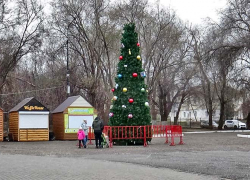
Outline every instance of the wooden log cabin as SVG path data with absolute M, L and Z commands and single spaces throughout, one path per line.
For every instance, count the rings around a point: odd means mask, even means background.
M 37 100 L 35 98 L 31 97 L 32 98 L 27 98 L 22 101 L 9 111 L 9 133 L 11 133 L 14 141 L 48 141 L 49 139 L 49 110 Z
M 0 107 L 0 141 L 3 141 L 3 135 L 4 131 L 3 133 L 4 129 L 4 120 L 3 116 L 4 118 L 3 111 Z
M 83 121 L 83 120 L 87 120 L 87 126 L 91 127 L 93 121 L 97 114 L 95 110 L 83 97 L 79 96 L 71 96 L 73 97 L 69 97 L 52 112 L 52 116 L 53 130 L 56 140 L 76 140 L 77 138 L 77 132 Z

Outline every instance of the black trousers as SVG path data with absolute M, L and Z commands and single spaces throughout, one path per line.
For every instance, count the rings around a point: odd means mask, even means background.
M 83 140 L 79 140 L 79 147 L 80 149 L 83 141 Z M 84 144 L 84 143 L 83 142 L 83 144 Z
M 97 147 L 99 146 L 97 145 L 101 146 L 102 138 L 101 139 L 102 132 L 100 131 L 94 131 L 95 137 L 96 148 Z

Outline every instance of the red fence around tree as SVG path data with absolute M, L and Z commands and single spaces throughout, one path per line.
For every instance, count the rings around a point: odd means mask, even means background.
M 109 137 L 109 146 L 112 147 L 113 145 L 113 140 L 130 140 L 128 139 L 134 140 L 139 139 L 143 140 L 144 147 L 145 146 L 147 146 L 147 139 L 156 138 L 164 138 L 166 139 L 165 143 L 169 143 L 169 138 L 171 138 L 171 141 L 170 146 L 175 146 L 174 139 L 176 137 L 180 137 L 180 141 L 179 144 L 183 144 L 183 140 L 182 127 L 178 125 L 150 125 L 148 126 L 105 126 L 103 132 L 103 133 Z

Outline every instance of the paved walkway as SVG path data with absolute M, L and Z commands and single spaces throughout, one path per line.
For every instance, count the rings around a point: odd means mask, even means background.
M 99 161 L 82 158 L 72 158 L 41 156 L 13 155 L 0 155 L 0 162 L 1 166 L 0 171 L 1 176 L 0 177 L 1 180 L 10 180 L 14 179 L 23 180 L 31 179 L 38 180 L 52 180 L 85 179 L 97 179 L 110 180 L 114 179 L 129 180 L 133 179 L 134 180 L 161 180 L 165 179 L 170 180 L 215 180 L 219 179 L 214 177 L 176 171 L 164 168 L 155 168 L 146 166 L 138 165 L 127 163 L 123 163 L 104 161 Z
M 91 145 L 86 149 L 78 149 L 76 145 L 78 141 L 53 141 L 31 142 L 0 142 L 0 179 L 65 179 L 83 179 L 82 176 L 87 175 L 88 179 L 93 179 L 97 177 L 104 179 L 156 179 L 195 180 L 212 179 L 214 180 L 226 178 L 233 180 L 250 180 L 250 139 L 237 137 L 238 132 L 234 133 L 230 132 L 228 133 L 185 134 L 184 139 L 184 145 L 177 145 L 180 139 L 176 138 L 176 146 L 169 146 L 169 144 L 164 144 L 166 138 L 154 138 L 148 147 L 138 146 L 116 146 L 106 149 L 95 149 L 95 145 Z

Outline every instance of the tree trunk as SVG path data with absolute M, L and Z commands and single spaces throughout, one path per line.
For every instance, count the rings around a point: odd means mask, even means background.
M 220 101 L 220 114 L 219 125 L 218 129 L 221 130 L 222 128 L 225 117 L 225 103 L 226 105 L 225 96 L 226 80 L 226 75 L 224 70 L 222 73 L 223 76 L 222 79 L 223 77 L 222 82 L 223 80 L 222 84 L 221 95 L 220 99 L 219 97 Z
M 160 106 L 160 109 L 161 121 L 167 121 L 168 114 L 167 113 L 167 106 L 166 97 L 164 98 L 159 98 L 160 104 L 159 102 Z
M 165 95 L 162 87 L 160 83 L 158 87 L 159 89 L 159 107 L 161 119 L 161 121 L 167 121 L 167 117 L 168 115 L 166 114 L 167 110 L 167 99 L 166 101 L 167 96 L 166 93 Z
M 249 111 L 247 118 L 247 123 L 246 121 L 247 127 L 247 129 L 250 129 L 250 113 Z
M 162 113 L 164 114 L 161 114 L 161 121 L 167 121 L 167 117 L 168 117 L 166 113 Z
M 3 84 L 1 79 L 0 82 L 0 94 L 3 94 Z M 0 106 L 2 109 L 3 105 L 3 97 L 4 96 L 0 95 Z
M 186 96 L 183 92 L 180 103 L 179 104 L 178 108 L 175 119 L 174 120 L 174 125 L 177 125 L 178 120 L 181 107 L 184 102 L 185 96 Z
M 209 128 L 212 129 L 213 128 L 212 125 L 212 117 L 213 113 L 212 100 L 210 96 L 212 95 L 209 95 L 209 102 L 208 106 L 209 114 Z
M 151 112 L 152 120 L 157 120 L 157 114 L 156 105 L 152 103 L 151 104 Z M 152 96 L 150 97 L 153 98 L 149 100 L 152 102 L 152 99 L 155 99 L 156 95 L 156 91 L 154 91 Z
M 218 129 L 221 130 L 222 128 L 225 115 L 225 104 L 226 103 L 222 102 L 220 104 L 221 108 L 220 106 L 220 116 Z
M 211 94 L 211 90 L 210 81 L 207 79 L 206 78 L 207 82 L 206 80 L 207 84 L 207 97 L 204 98 L 207 98 L 208 106 L 207 104 L 208 108 L 207 106 L 209 118 L 209 128 L 212 129 L 212 123 L 213 109 L 213 104 Z
M 153 103 L 151 106 L 151 112 L 152 120 L 157 120 L 157 114 L 156 107 Z

